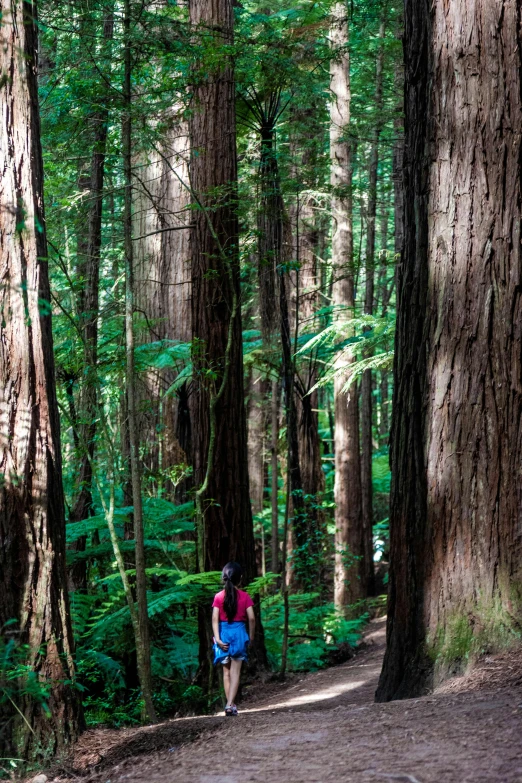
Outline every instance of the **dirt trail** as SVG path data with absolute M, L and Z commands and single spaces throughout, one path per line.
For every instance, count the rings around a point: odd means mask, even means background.
M 368 647 L 349 663 L 303 677 L 300 681 L 252 704 L 245 703 L 238 718 L 210 717 L 173 720 L 158 726 L 118 734 L 120 741 L 114 744 L 116 732 L 86 736 L 77 752 L 88 760 L 87 744 L 97 745 L 95 764 L 87 779 L 101 783 L 178 783 L 301 783 L 401 781 L 414 783 L 522 783 L 522 652 L 488 658 L 471 676 L 452 680 L 445 688 L 427 697 L 386 704 L 372 703 L 384 651 L 384 621 L 374 621 L 366 639 Z M 99 745 L 105 736 L 106 752 Z

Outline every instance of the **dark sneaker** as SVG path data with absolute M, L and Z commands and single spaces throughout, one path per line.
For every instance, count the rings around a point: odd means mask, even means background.
M 234 715 L 234 708 L 231 706 L 226 706 L 225 709 L 225 716 L 230 716 Z M 236 712 L 235 714 L 237 714 L 237 709 Z
M 234 716 L 237 716 L 238 714 L 238 710 L 236 706 L 234 705 L 232 705 L 231 710 L 232 708 L 232 713 L 230 713 Z

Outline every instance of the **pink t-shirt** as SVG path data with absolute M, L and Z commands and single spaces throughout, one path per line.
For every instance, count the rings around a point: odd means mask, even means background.
M 247 622 L 247 609 L 253 606 L 253 602 L 252 599 L 248 593 L 237 588 L 237 610 L 232 622 L 242 621 Z M 229 621 L 224 609 L 225 591 L 224 589 L 215 595 L 212 607 L 219 607 L 219 621 Z

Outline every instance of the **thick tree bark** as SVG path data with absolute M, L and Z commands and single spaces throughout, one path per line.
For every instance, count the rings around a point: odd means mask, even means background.
M 332 244 L 332 264 L 334 277 L 332 300 L 335 310 L 334 316 L 342 322 L 352 318 L 354 303 L 354 281 L 352 203 L 352 169 L 350 144 L 348 138 L 350 119 L 350 65 L 348 48 L 349 32 L 346 4 L 338 3 L 333 7 L 330 37 L 334 53 L 330 65 L 332 100 L 330 110 L 330 147 L 333 227 Z M 334 382 L 335 412 L 335 481 L 334 490 L 335 504 L 335 553 L 334 596 L 335 606 L 342 610 L 362 596 L 362 586 L 360 576 L 363 547 L 358 397 L 356 385 L 352 385 L 347 394 L 342 391 L 346 379 L 338 376 Z
M 198 566 L 201 571 L 219 570 L 230 560 L 237 560 L 243 567 L 246 584 L 256 576 L 256 568 L 252 514 L 249 492 L 246 416 L 244 398 L 238 243 L 236 134 L 235 121 L 235 88 L 232 61 L 224 53 L 218 65 L 206 67 L 204 75 L 195 73 L 192 113 L 190 123 L 191 149 L 190 178 L 194 205 L 192 237 L 192 325 L 195 392 L 192 399 L 194 481 L 199 493 L 198 532 Z M 189 11 L 195 37 L 213 35 L 218 46 L 229 45 L 233 40 L 233 13 L 231 0 L 216 0 L 212 5 L 202 0 L 190 0 Z M 201 619 L 200 659 L 205 668 L 207 661 L 210 627 L 208 610 L 205 606 Z M 258 661 L 264 665 L 266 661 L 261 623 L 256 641 Z
M 521 194 L 521 73 L 520 4 L 515 0 L 459 0 L 451 3 L 405 0 L 405 238 L 403 262 L 399 274 L 394 407 L 392 434 L 391 556 L 387 651 L 377 694 L 379 701 L 418 695 L 444 675 L 467 664 L 467 655 L 507 640 L 513 627 L 520 628 L 522 584 L 521 491 L 517 479 L 521 460 L 522 378 L 520 352 L 522 320 Z
M 0 755 L 32 760 L 64 750 L 75 739 L 82 722 L 79 694 L 71 684 L 74 674 L 72 659 L 73 643 L 66 586 L 65 549 L 65 526 L 57 402 L 56 398 L 42 185 L 43 179 L 37 87 L 37 50 L 36 5 L 28 2 L 13 3 L 1 0 L 0 65 L 3 81 L 0 93 L 1 142 L 0 147 L 0 219 L 1 275 L 0 302 L 1 318 L 0 361 L 1 414 L 0 471 L 3 477 L 0 495 L 0 627 L 4 634 L 7 620 L 16 620 L 11 632 L 17 641 L 28 646 L 27 663 L 49 687 L 48 714 L 29 696 L 21 697 L 16 710 L 10 703 L 0 709 Z
M 210 432 L 209 409 L 213 386 L 218 386 L 223 377 L 233 295 L 239 296 L 239 278 L 234 84 L 232 64 L 223 56 L 223 66 L 194 85 L 194 102 L 191 120 L 191 187 L 199 208 L 194 210 L 192 237 L 192 335 L 196 344 L 194 350 L 195 382 L 193 435 L 195 484 L 201 486 L 207 467 Z M 232 332 L 227 383 L 216 410 L 215 448 L 206 498 L 213 499 L 204 512 L 204 529 L 200 531 L 200 570 L 220 570 L 230 558 L 241 562 L 248 580 L 255 575 L 254 543 L 248 477 L 248 462 L 243 379 L 241 312 L 237 306 Z M 233 34 L 233 15 L 230 0 L 218 0 L 212 7 L 201 0 L 193 0 L 190 6 L 190 20 L 196 31 L 218 25 L 217 44 L 222 46 L 231 42 Z M 218 377 L 216 383 L 206 377 L 210 367 Z

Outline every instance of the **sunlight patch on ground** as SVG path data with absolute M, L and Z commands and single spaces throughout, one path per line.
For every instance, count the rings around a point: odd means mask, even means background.
M 295 697 L 282 701 L 276 703 L 253 708 L 241 709 L 241 713 L 250 713 L 301 706 L 305 704 L 309 704 L 335 698 L 366 684 L 367 679 L 351 682 L 339 683 L 333 686 L 320 690 L 311 693 L 307 692 Z

